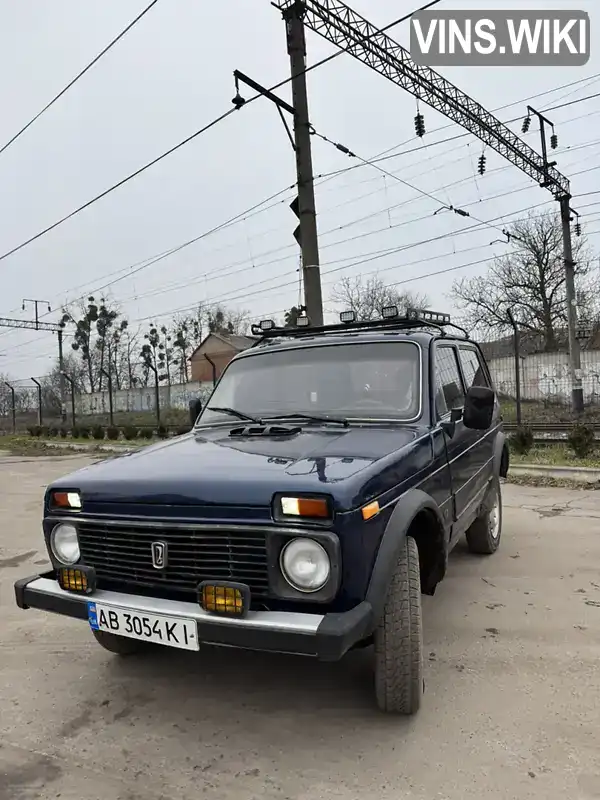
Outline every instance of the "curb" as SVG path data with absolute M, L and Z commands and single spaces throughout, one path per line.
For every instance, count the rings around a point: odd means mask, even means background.
M 571 467 L 567 466 L 548 466 L 529 464 L 521 464 L 510 467 L 509 473 L 516 476 L 531 476 L 544 477 L 558 479 L 565 479 L 582 483 L 600 483 L 600 468 Z

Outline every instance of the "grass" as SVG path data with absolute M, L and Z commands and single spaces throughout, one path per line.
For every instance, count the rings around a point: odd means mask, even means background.
M 564 446 L 560 445 L 534 447 L 528 454 L 524 455 L 511 452 L 510 457 L 511 465 L 528 464 L 544 466 L 558 466 L 579 467 L 600 468 L 600 450 L 596 449 L 589 457 L 583 459 L 576 456 L 571 450 Z
M 35 437 L 18 435 L 0 437 L 0 450 L 8 451 L 11 455 L 28 456 L 74 456 L 83 452 L 98 453 L 106 453 L 107 451 L 101 448 L 115 444 L 122 446 L 118 449 L 125 451 L 129 447 L 138 447 L 147 446 L 154 443 L 154 440 L 141 440 L 126 442 L 97 441 L 92 439 L 80 439 L 70 440 L 56 439 L 48 440 Z M 78 444 L 87 446 L 85 452 L 68 446 L 70 444 Z
M 537 488 L 559 488 L 582 491 L 596 491 L 600 490 L 600 482 L 594 483 L 590 483 L 560 478 L 555 478 L 546 476 L 530 475 L 511 475 L 510 472 L 505 482 L 513 485 Z
M 522 402 L 521 408 L 522 412 L 522 421 L 524 425 L 533 423 L 538 424 L 573 423 L 573 413 L 569 404 L 559 404 L 547 402 L 526 400 Z M 501 413 L 505 422 L 511 424 L 517 424 L 516 402 L 512 399 L 500 396 Z M 600 406 L 594 405 L 586 408 L 580 421 L 590 423 L 600 423 Z

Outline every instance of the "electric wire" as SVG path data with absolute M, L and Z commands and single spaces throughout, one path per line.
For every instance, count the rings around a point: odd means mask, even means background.
M 62 97 L 116 44 L 157 4 L 158 0 L 152 0 L 152 2 L 122 31 L 82 70 L 47 104 L 24 126 L 7 142 L 0 149 L 0 155 L 4 152 L 48 110 Z
M 211 129 L 230 116 L 239 111 L 241 107 L 233 107 L 216 118 L 157 157 L 136 170 L 80 206 L 20 244 L 0 255 L 0 261 L 4 260 L 50 232 L 124 185 L 129 182 Z M 380 30 L 386 30 L 410 18 L 416 13 L 436 5 L 442 0 L 434 0 L 389 24 Z M 345 51 L 337 51 L 329 56 L 305 68 L 304 74 L 315 69 L 341 55 Z M 294 77 L 290 76 L 269 88 L 270 93 L 292 81 Z M 246 100 L 241 108 L 245 107 L 263 96 L 260 92 Z

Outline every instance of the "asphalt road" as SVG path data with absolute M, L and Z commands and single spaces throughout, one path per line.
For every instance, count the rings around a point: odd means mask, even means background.
M 505 488 L 505 524 L 501 550 L 490 559 L 474 558 L 462 547 L 452 556 L 449 574 L 434 598 L 424 600 L 427 662 L 424 707 L 416 719 L 383 717 L 374 707 L 368 651 L 353 653 L 338 664 L 320 664 L 306 659 L 205 648 L 200 655 L 162 649 L 140 660 L 119 660 L 96 645 L 85 623 L 32 611 L 21 611 L 14 605 L 13 581 L 44 568 L 46 559 L 39 530 L 42 492 L 48 481 L 88 462 L 83 458 L 25 460 L 0 458 L 1 523 L 0 527 L 0 800 L 166 800 L 339 799 L 484 800 L 491 798 L 590 800 L 600 795 L 600 492 Z

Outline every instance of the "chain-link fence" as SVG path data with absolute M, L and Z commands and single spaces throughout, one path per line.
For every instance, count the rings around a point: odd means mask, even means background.
M 78 392 L 69 381 L 65 381 L 64 396 L 42 379 L 29 379 L 0 385 L 0 430 L 2 434 L 31 432 L 40 428 L 53 431 L 80 429 L 91 429 L 96 426 L 113 427 L 163 428 L 176 429 L 190 425 L 190 402 L 199 399 L 205 403 L 213 388 L 212 383 L 191 383 L 168 386 L 153 386 L 122 390 L 111 386 L 111 390 L 91 394 Z
M 540 335 L 518 330 L 512 335 L 480 343 L 486 356 L 500 399 L 505 422 L 547 424 L 569 423 L 573 421 L 571 390 L 572 384 L 567 343 L 560 340 L 549 341 Z M 584 395 L 585 417 L 588 421 L 600 423 L 600 341 L 592 338 L 580 341 L 581 353 L 581 375 Z

